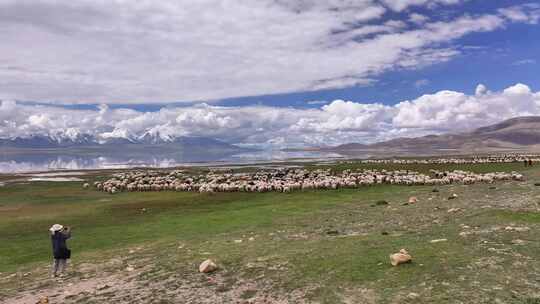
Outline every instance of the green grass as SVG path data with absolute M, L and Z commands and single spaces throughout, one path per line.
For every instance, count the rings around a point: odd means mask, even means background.
M 538 283 L 524 284 L 539 271 L 540 236 L 537 232 L 540 220 L 536 201 L 540 194 L 540 189 L 530 181 L 524 184 L 512 183 L 497 184 L 497 189 L 490 189 L 491 185 L 453 185 L 438 187 L 441 192 L 432 192 L 433 187 L 378 186 L 328 191 L 304 191 L 289 193 L 227 193 L 205 194 L 172 192 L 107 194 L 83 188 L 78 182 L 62 183 L 35 182 L 28 184 L 10 184 L 0 188 L 0 272 L 5 273 L 46 265 L 50 258 L 50 243 L 47 230 L 54 222 L 74 226 L 73 237 L 69 242 L 76 262 L 94 262 L 117 256 L 136 261 L 144 257 L 156 257 L 155 272 L 147 273 L 148 278 L 181 271 L 188 273 L 201 261 L 209 256 L 218 261 L 223 273 L 233 281 L 242 278 L 253 280 L 264 277 L 271 280 L 276 290 L 287 292 L 312 286 L 306 297 L 325 303 L 339 303 L 344 295 L 363 288 L 373 290 L 381 302 L 407 302 L 406 295 L 412 291 L 428 295 L 430 300 L 417 303 L 445 303 L 454 301 L 488 303 L 487 299 L 499 298 L 509 302 L 528 303 L 536 298 L 527 296 Z M 464 224 L 480 231 L 494 226 L 521 225 L 531 227 L 531 231 L 517 235 L 508 232 L 478 233 L 465 237 L 459 235 Z M 512 255 L 504 256 L 505 262 L 496 269 L 478 268 L 483 260 L 494 258 L 489 246 L 509 248 Z M 407 248 L 414 258 L 413 263 L 397 267 L 389 267 L 388 256 L 401 248 Z M 477 172 L 521 170 L 517 163 L 458 167 Z M 127 248 L 144 247 L 138 256 L 126 255 Z M 518 237 L 528 242 L 526 246 L 512 246 L 512 240 Z M 418 204 L 402 205 L 413 195 L 419 198 Z M 513 262 L 529 257 L 527 266 L 522 268 Z M 523 293 L 523 297 L 517 299 L 508 293 L 512 289 Z M 524 173 L 533 178 L 540 176 L 535 168 Z M 458 193 L 460 198 L 450 201 L 446 200 L 451 193 Z M 447 209 L 461 207 L 462 212 L 448 214 Z M 431 244 L 429 240 L 447 238 L 447 242 Z M 490 288 L 477 289 L 474 282 L 479 282 Z M 251 298 L 255 294 L 248 290 L 242 297 Z M 426 171 L 427 167 L 417 165 L 413 170 Z M 339 163 L 333 169 L 342 171 L 344 165 Z M 506 283 L 508 275 L 514 277 L 510 286 Z M 502 284 L 506 289 L 489 289 Z M 234 239 L 243 239 L 242 244 L 233 243 Z M 337 231 L 338 235 L 330 235 L 326 231 Z M 188 249 L 178 250 L 178 243 Z M 384 200 L 389 204 L 376 204 Z

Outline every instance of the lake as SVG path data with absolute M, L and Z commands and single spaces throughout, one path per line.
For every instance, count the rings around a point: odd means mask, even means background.
M 0 150 L 0 173 L 41 172 L 45 171 L 68 170 L 109 169 L 116 169 L 140 167 L 157 168 L 164 168 L 182 166 L 207 165 L 242 164 L 269 162 L 281 162 L 289 160 L 298 160 L 337 159 L 345 157 L 336 153 L 331 153 L 312 151 L 299 151 L 289 152 L 278 150 L 254 151 L 239 153 L 215 152 L 202 153 L 198 151 L 194 153 L 185 152 L 177 153 L 158 153 L 154 151 L 146 153 L 133 153 L 117 151 L 113 153 L 92 151 L 92 153 L 72 151 L 51 150 L 4 151 Z

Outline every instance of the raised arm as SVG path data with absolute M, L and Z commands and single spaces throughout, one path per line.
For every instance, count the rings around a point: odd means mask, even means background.
M 63 233 L 66 239 L 69 239 L 71 236 L 71 229 L 70 227 L 66 227 L 62 233 Z

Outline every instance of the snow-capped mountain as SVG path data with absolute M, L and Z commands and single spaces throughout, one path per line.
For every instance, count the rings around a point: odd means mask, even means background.
M 70 134 L 36 135 L 25 137 L 0 138 L 0 148 L 20 148 L 37 149 L 58 148 L 109 147 L 111 148 L 128 145 L 132 147 L 140 146 L 143 147 L 159 147 L 164 148 L 168 147 L 173 148 L 179 147 L 184 148 L 197 149 L 201 148 L 208 149 L 231 150 L 245 150 L 243 148 L 210 138 L 202 137 L 191 137 L 187 136 L 175 137 L 166 137 L 162 136 L 158 133 L 146 133 L 140 136 L 96 136 L 85 134 L 79 134 L 75 136 L 70 136 Z

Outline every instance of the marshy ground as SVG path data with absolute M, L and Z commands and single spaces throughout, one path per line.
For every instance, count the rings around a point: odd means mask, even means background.
M 19 177 L 1 175 L 0 200 L 0 303 L 36 303 L 41 297 L 48 297 L 50 303 L 540 303 L 540 186 L 540 167 L 525 168 L 520 164 L 442 165 L 364 165 L 348 163 L 327 165 L 303 164 L 308 168 L 333 168 L 337 170 L 361 167 L 380 169 L 410 169 L 418 171 L 460 169 L 476 172 L 517 171 L 524 173 L 527 180 L 490 184 L 430 186 L 396 186 L 386 185 L 349 189 L 284 193 L 221 193 L 159 192 L 107 194 L 91 189 L 82 189 L 82 182 L 26 182 Z M 56 222 L 73 226 L 73 237 L 69 242 L 73 255 L 67 277 L 59 279 L 49 279 L 50 242 L 47 229 Z M 388 256 L 406 247 L 414 262 L 394 267 L 390 265 Z M 210 274 L 199 274 L 197 265 L 209 257 L 219 265 L 219 270 Z M 92 172 L 79 178 L 91 181 L 105 179 L 110 172 Z M 416 204 L 406 204 L 412 195 L 419 199 Z

